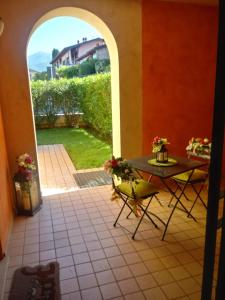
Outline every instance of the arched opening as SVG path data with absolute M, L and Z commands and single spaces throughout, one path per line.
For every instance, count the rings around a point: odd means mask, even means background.
M 28 45 L 31 37 L 35 30 L 41 25 L 45 22 L 56 17 L 62 16 L 73 17 L 78 18 L 88 23 L 96 29 L 101 35 L 104 39 L 109 53 L 111 69 L 111 89 L 112 111 L 112 140 L 113 154 L 117 156 L 121 155 L 120 129 L 120 111 L 119 88 L 119 68 L 118 51 L 117 47 L 116 42 L 110 30 L 106 24 L 99 18 L 95 15 L 85 10 L 76 8 L 66 7 L 53 10 L 46 14 L 36 22 L 31 31 L 29 37 L 27 45 Z

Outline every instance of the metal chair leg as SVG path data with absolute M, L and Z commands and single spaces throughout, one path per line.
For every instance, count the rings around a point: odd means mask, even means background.
M 152 195 L 151 198 L 150 198 L 148 203 L 145 209 L 144 210 L 142 206 L 140 206 L 143 212 L 142 216 L 141 216 L 140 220 L 137 225 L 135 230 L 132 236 L 132 238 L 133 240 L 139 227 L 145 215 L 147 216 L 157 229 L 158 227 L 154 221 L 152 219 L 147 213 L 147 210 L 150 204 L 153 197 Z
M 117 217 L 117 218 L 114 223 L 113 226 L 116 227 L 116 225 L 121 215 L 123 210 L 127 203 L 126 203 L 128 199 L 128 197 L 125 201 L 123 198 L 124 203 Z

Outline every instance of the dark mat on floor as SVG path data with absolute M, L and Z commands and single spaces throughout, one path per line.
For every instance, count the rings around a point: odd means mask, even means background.
M 23 267 L 16 270 L 13 277 L 9 298 L 9 300 L 60 300 L 61 298 L 60 294 L 59 273 L 59 264 L 56 262 L 52 262 L 47 265 L 40 265 L 33 267 Z
M 74 176 L 75 179 L 80 188 L 86 188 L 91 187 L 104 185 L 108 185 L 112 183 L 111 175 L 110 177 L 104 170 L 100 170 L 100 171 L 87 172 L 83 173 L 75 173 Z

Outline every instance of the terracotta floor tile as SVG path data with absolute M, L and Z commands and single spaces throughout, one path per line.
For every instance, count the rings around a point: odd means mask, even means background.
M 145 298 L 142 292 L 136 292 L 138 293 L 134 293 L 127 295 L 125 295 L 125 300 L 145 300 Z
M 121 280 L 128 278 L 134 277 L 133 276 L 133 275 L 131 271 L 128 266 L 122 266 L 124 267 L 115 268 L 114 267 L 113 272 L 115 276 L 118 281 Z
M 109 263 L 112 269 L 113 268 L 114 268 L 126 265 L 126 262 L 122 256 L 114 256 L 116 257 L 112 257 L 108 258 Z
M 112 283 L 108 284 L 100 286 L 100 289 L 102 293 L 103 297 L 103 299 L 108 299 L 117 297 L 121 295 L 121 293 L 119 288 L 117 284 L 115 283 Z
M 97 287 L 93 287 L 95 288 L 86 289 L 81 291 L 82 296 L 82 300 L 101 300 L 103 299 L 101 295 L 100 289 Z
M 54 239 L 53 234 L 54 233 L 48 233 L 46 234 L 40 234 L 40 242 L 52 241 Z
M 166 285 L 161 286 L 161 288 L 164 292 L 166 295 L 168 299 L 176 299 L 185 295 L 183 291 L 176 282 L 171 283 Z
M 149 271 L 145 265 L 144 263 L 135 263 L 137 264 L 133 264 L 129 266 L 129 267 L 132 272 L 134 276 L 137 276 L 145 274 L 149 272 Z
M 159 271 L 165 269 L 165 267 L 163 263 L 157 258 L 156 259 L 152 259 L 144 262 L 145 266 L 147 267 L 150 272 L 154 272 Z
M 198 292 L 200 290 L 200 286 L 197 281 L 192 278 L 188 278 L 186 279 L 180 280 L 178 283 L 181 288 L 183 289 L 186 294 L 192 293 L 194 292 Z
M 151 274 L 146 274 L 144 275 L 143 275 L 136 277 L 136 279 L 138 283 L 138 284 L 142 290 L 148 289 L 153 287 L 157 286 L 157 282 L 156 281 Z
M 107 260 L 108 259 L 100 259 L 102 260 L 93 261 L 92 264 L 95 272 L 98 272 L 110 269 L 110 266 Z
M 54 239 L 61 239 L 69 237 L 68 236 L 68 231 L 64 230 L 65 231 L 61 231 L 55 232 L 53 233 Z
M 105 258 L 105 254 L 103 250 L 101 249 L 97 250 L 95 250 L 89 251 L 89 255 L 91 260 L 93 261 L 95 260 L 99 260 Z
M 55 259 L 56 257 L 55 249 L 53 249 L 51 250 L 41 251 L 40 254 L 40 260 L 42 261 L 51 259 Z
M 76 276 L 75 267 L 73 266 L 68 266 L 70 267 L 62 268 L 60 270 L 60 280 L 70 279 L 71 278 L 75 278 Z
M 192 262 L 190 263 L 184 264 L 183 267 L 193 276 L 197 275 L 202 274 L 203 270 L 203 267 L 197 262 Z
M 82 264 L 76 265 L 76 271 L 78 276 L 86 275 L 92 273 L 93 273 L 93 269 L 91 263 L 84 263 Z
M 118 283 L 121 291 L 123 295 L 132 293 L 136 292 L 140 290 L 138 285 L 134 278 L 128 278 L 130 279 L 120 280 Z
M 59 261 L 60 267 L 60 268 L 69 267 L 67 266 L 72 266 L 74 265 L 74 261 L 72 256 L 67 256 L 63 257 L 57 258 L 58 263 Z
M 87 248 L 89 251 L 94 250 L 101 249 L 102 247 L 100 242 L 98 241 L 89 241 L 87 242 L 86 243 Z
M 143 259 L 141 260 L 145 261 L 156 258 L 157 257 L 153 250 L 151 249 L 144 249 L 146 250 L 142 250 L 138 252 L 138 255 Z
M 63 238 L 65 239 L 61 239 L 55 240 L 55 248 L 59 248 L 69 246 L 70 245 L 69 240 L 68 238 Z
M 118 247 L 116 246 L 112 246 L 110 247 L 104 248 L 104 250 L 106 257 L 111 257 L 120 255 L 120 251 Z
M 115 278 L 111 270 L 108 270 L 104 271 L 96 273 L 97 280 L 99 285 L 101 285 L 113 282 L 115 281 Z
M 116 243 L 113 238 L 108 238 L 104 239 L 101 239 L 100 242 L 103 248 L 105 247 L 109 247 L 117 245 L 116 244 Z
M 39 263 L 39 252 L 35 252 L 37 253 L 32 253 L 23 255 L 23 265 L 25 265 L 33 263 Z
M 90 260 L 90 258 L 88 252 L 81 252 L 83 253 L 78 253 L 74 255 L 73 256 L 75 264 L 81 264 L 87 262 L 91 261 Z
M 80 290 L 79 289 L 78 282 L 76 278 L 70 278 L 72 279 L 68 279 L 60 281 L 61 291 L 62 294 L 65 294 L 70 293 L 76 291 Z
M 190 275 L 183 266 L 179 266 L 177 267 L 176 267 L 168 269 L 168 270 L 172 275 L 174 279 L 178 281 L 182 279 L 190 277 Z
M 155 300 L 153 299 L 162 300 L 167 300 L 167 298 L 163 292 L 160 287 L 154 287 L 156 288 L 149 289 L 144 291 L 144 294 L 147 300 Z
M 72 251 L 71 252 L 71 247 L 67 246 L 68 247 L 63 247 L 56 249 L 56 255 L 57 257 L 61 257 L 71 255 Z
M 83 252 L 85 252 L 87 249 L 86 245 L 83 243 L 79 243 L 81 244 L 76 244 L 71 246 L 71 249 L 73 254 L 77 254 Z
M 40 251 L 43 251 L 55 249 L 55 244 L 53 240 L 49 240 L 51 241 L 47 241 L 40 243 Z M 30 246 L 32 245 L 28 245 L 26 246 Z
M 171 274 L 170 274 L 168 270 L 163 270 L 161 271 L 160 271 L 152 273 L 152 274 L 154 278 L 158 283 L 160 285 L 167 284 L 174 281 L 174 279 Z
M 71 293 L 63 295 L 62 294 L 62 298 L 61 296 L 62 300 L 81 300 L 81 297 L 80 292 L 73 292 L 75 293 Z
M 169 268 L 179 266 L 181 264 L 179 260 L 178 261 L 177 256 L 171 255 L 168 256 L 160 258 L 160 260 L 166 268 Z
M 133 264 L 139 262 L 141 262 L 141 260 L 140 256 L 136 253 L 127 253 L 129 254 L 124 254 L 123 256 L 127 264 Z
M 96 278 L 94 274 L 88 274 L 90 275 L 86 275 L 78 277 L 78 278 L 80 289 L 84 289 L 93 287 L 97 286 L 97 282 Z

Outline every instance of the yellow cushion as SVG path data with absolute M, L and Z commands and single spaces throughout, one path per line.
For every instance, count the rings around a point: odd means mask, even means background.
M 133 198 L 132 189 L 133 186 L 133 190 L 136 199 L 143 199 L 148 197 L 156 193 L 158 193 L 158 191 L 155 186 L 146 181 L 141 179 L 139 179 L 129 182 L 130 181 L 125 181 L 118 185 L 116 188 L 117 189 L 121 192 L 129 197 Z
M 198 182 L 205 181 L 207 177 L 208 173 L 202 170 L 196 169 L 195 169 L 189 181 L 190 183 L 193 182 Z M 172 177 L 174 178 L 173 179 L 180 181 L 184 181 L 184 182 L 188 181 L 190 175 L 192 171 L 189 171 L 182 173 Z

